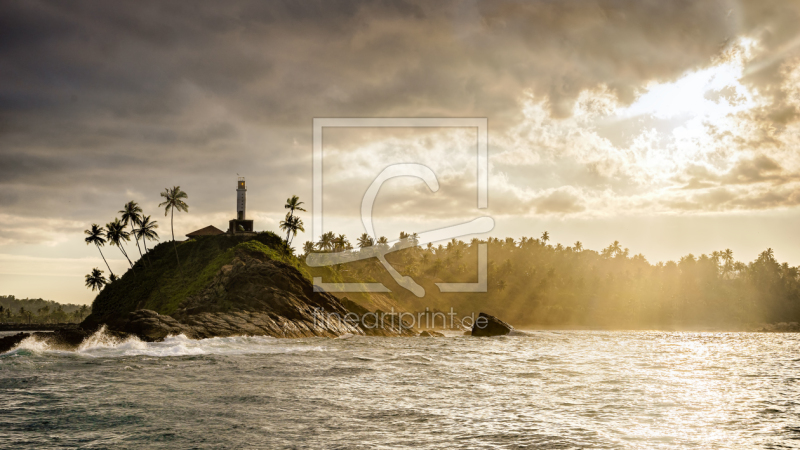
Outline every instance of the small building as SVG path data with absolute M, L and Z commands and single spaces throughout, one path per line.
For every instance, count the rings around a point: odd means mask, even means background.
M 229 225 L 228 234 L 236 235 L 237 234 L 254 234 L 253 225 L 253 220 L 246 220 L 246 185 L 244 177 L 239 177 L 237 185 L 237 217 L 229 221 Z
M 224 234 L 224 232 L 217 228 L 212 225 L 208 226 L 192 232 L 185 236 L 190 239 L 202 236 L 215 236 Z

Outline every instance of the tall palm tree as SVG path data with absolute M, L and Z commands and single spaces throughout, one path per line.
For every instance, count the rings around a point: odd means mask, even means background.
M 103 271 L 97 268 L 94 268 L 91 273 L 85 276 L 85 285 L 93 291 L 97 290 L 101 290 L 107 283 L 107 282 L 103 275 L 102 276 Z
M 722 258 L 726 261 L 724 262 L 732 263 L 733 261 L 733 252 L 732 250 L 728 248 L 722 252 Z
M 146 240 L 156 241 L 160 238 L 155 230 L 158 226 L 157 221 L 151 220 L 151 216 L 148 215 L 141 218 L 139 222 L 139 227 L 133 230 L 136 238 L 142 240 L 145 250 L 145 254 L 149 253 L 146 244 Z
M 573 246 L 575 250 L 575 251 L 580 252 L 583 250 L 583 245 L 581 241 L 576 241 Z
M 722 269 L 723 277 L 727 277 L 728 274 L 734 270 L 734 266 L 733 251 L 729 248 L 721 252 L 721 257 L 724 262 Z
M 550 238 L 549 232 L 545 231 L 546 232 L 543 232 L 541 237 L 541 241 L 546 245 Z
M 135 201 L 130 201 L 125 204 L 123 209 L 118 212 L 121 216 L 122 223 L 126 225 L 130 224 L 131 232 L 134 236 L 137 247 L 140 254 L 140 258 L 143 256 L 134 230 L 135 226 L 139 225 L 142 215 L 142 210 Z
M 360 248 L 362 248 L 369 247 L 374 245 L 374 241 L 373 238 L 366 233 L 362 233 L 362 234 L 357 240 L 357 242 Z
M 287 245 L 291 245 L 291 241 L 289 239 L 290 233 L 292 236 L 292 241 L 294 236 L 296 236 L 298 230 L 304 232 L 304 226 L 302 220 L 298 217 L 291 215 L 291 213 L 287 213 L 285 220 L 281 221 L 279 226 L 281 230 L 287 231 Z
M 118 217 L 112 222 L 106 224 L 106 237 L 109 243 L 109 244 L 117 246 L 129 262 L 129 263 L 133 270 L 133 265 L 123 246 L 123 241 L 130 241 L 130 234 L 125 231 L 125 227 Z
M 614 243 L 605 248 L 603 253 L 609 255 L 607 256 L 613 257 L 623 253 L 622 246 L 623 245 L 620 245 L 619 241 L 614 241 Z
M 92 224 L 91 228 L 85 231 L 86 236 L 85 241 L 87 245 L 94 244 L 97 248 L 106 264 L 108 269 L 111 274 L 114 274 L 110 267 L 105 258 L 100 247 L 105 245 L 106 241 L 103 236 L 105 232 L 104 228 L 96 224 Z
M 171 230 L 173 246 L 176 255 L 176 259 L 180 265 L 177 249 L 174 236 L 174 210 L 188 212 L 188 205 L 182 200 L 188 198 L 188 195 L 180 189 L 180 186 L 174 186 L 171 188 L 165 188 L 165 191 L 160 193 L 161 197 L 163 197 L 165 201 L 159 204 L 159 207 L 165 207 L 165 216 L 170 213 L 171 225 Z
M 300 206 L 304 204 L 304 202 L 299 201 L 299 197 L 296 195 L 294 195 L 286 200 L 285 209 L 289 209 L 289 213 L 287 215 L 287 219 L 294 216 L 294 211 L 307 211 Z M 289 231 L 287 231 L 287 236 L 286 241 L 289 241 Z

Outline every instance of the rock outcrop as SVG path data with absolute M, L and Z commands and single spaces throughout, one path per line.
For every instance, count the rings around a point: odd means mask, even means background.
M 501 336 L 507 335 L 515 329 L 511 325 L 491 315 L 487 314 L 481 312 L 475 322 L 473 326 L 471 335 L 480 337 Z
M 436 331 L 430 330 L 423 330 L 419 335 L 419 337 L 444 337 L 444 334 Z
M 30 333 L 25 333 L 21 332 L 14 335 L 7 336 L 0 338 L 0 353 L 4 353 L 10 350 L 26 338 L 30 336 Z
M 63 328 L 50 332 L 18 333 L 14 335 L 0 338 L 0 353 L 7 352 L 16 346 L 25 339 L 29 337 L 33 337 L 46 343 L 50 349 L 57 350 L 75 350 L 79 345 L 93 333 L 81 328 Z M 106 334 L 121 339 L 127 337 L 126 333 L 115 331 L 107 331 Z

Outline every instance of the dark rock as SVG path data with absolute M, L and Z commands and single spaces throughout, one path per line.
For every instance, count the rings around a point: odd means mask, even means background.
M 52 332 L 39 332 L 33 333 L 33 336 L 40 340 L 46 341 L 52 349 L 56 349 L 71 350 L 77 348 L 91 333 L 86 330 L 79 328 L 73 328 L 71 329 L 63 329 Z
M 370 311 L 359 304 L 350 300 L 346 296 L 340 300 L 342 304 L 348 311 L 362 316 L 366 314 L 370 313 Z
M 0 338 L 0 353 L 4 353 L 9 351 L 23 340 L 31 335 L 23 332 L 13 335 Z
M 191 327 L 182 324 L 173 318 L 167 315 L 161 315 L 154 311 L 142 309 L 129 313 L 129 319 L 124 328 L 123 331 L 133 334 L 146 341 L 158 341 L 170 335 L 177 335 L 184 334 L 188 337 L 196 337 Z
M 424 330 L 426 331 L 422 331 L 419 335 L 421 337 L 444 337 L 444 334 L 441 333 L 436 331 L 430 330 Z
M 481 312 L 475 322 L 473 326 L 471 335 L 480 337 L 508 335 L 513 329 L 513 327 L 505 322 L 493 316 Z

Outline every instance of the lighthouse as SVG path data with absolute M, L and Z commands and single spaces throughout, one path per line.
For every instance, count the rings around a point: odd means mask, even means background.
M 244 177 L 238 177 L 237 196 L 237 220 L 246 220 L 246 186 Z
M 237 182 L 236 197 L 236 218 L 229 221 L 229 226 L 228 233 L 233 235 L 240 234 L 253 234 L 253 221 L 246 218 L 246 183 L 244 177 L 239 177 Z

